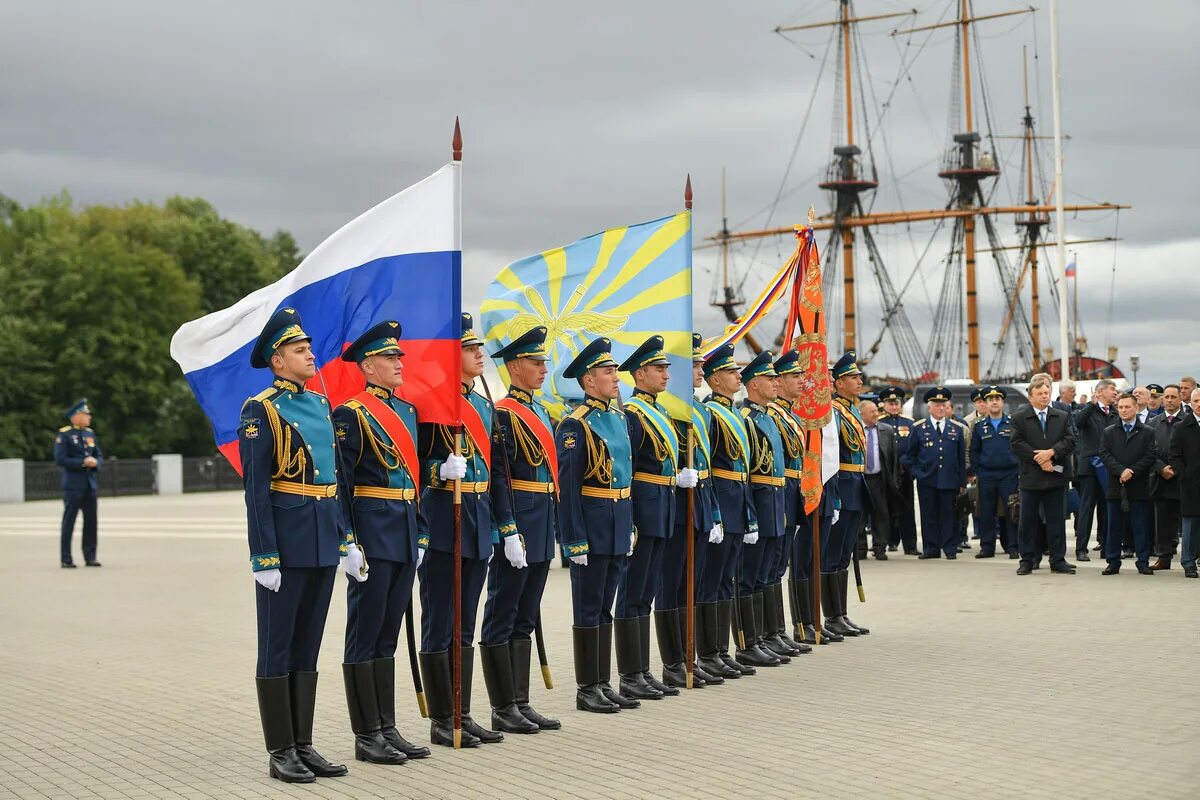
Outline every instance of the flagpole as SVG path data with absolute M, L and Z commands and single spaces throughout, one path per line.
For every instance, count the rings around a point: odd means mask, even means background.
M 1058 32 L 1058 0 L 1051 0 L 1050 25 L 1051 29 L 1052 87 L 1055 157 L 1055 199 L 1057 239 L 1056 254 L 1058 263 L 1060 284 L 1059 297 L 1060 380 L 1071 378 L 1069 366 L 1070 360 L 1068 349 L 1069 303 L 1066 280 L 1065 220 L 1063 178 L 1063 152 L 1061 114 L 1059 41 Z
M 694 681 L 695 647 L 695 588 L 694 581 L 696 536 L 694 532 L 695 522 L 695 488 L 688 488 L 686 502 L 686 524 L 687 538 L 686 561 L 686 595 L 685 654 L 686 688 L 692 690 Z M 694 419 L 689 418 L 686 456 L 688 469 L 694 469 L 694 440 L 695 436 Z M 689 173 L 685 185 L 684 197 L 686 210 L 692 211 L 693 197 Z
M 461 639 L 462 617 L 462 480 L 455 478 L 453 493 L 453 620 L 451 653 L 452 657 L 452 683 L 453 705 L 452 721 L 454 750 L 462 748 L 462 643 Z M 456 212 L 455 219 L 457 246 L 461 257 L 462 240 L 461 223 L 461 180 L 462 138 L 459 120 L 456 116 L 452 145 L 452 159 L 456 166 L 455 175 Z M 454 455 L 462 455 L 462 393 L 458 392 L 458 419 L 454 431 Z M 460 370 L 461 366 L 461 334 L 460 330 Z M 461 311 L 461 290 L 460 286 L 459 303 Z

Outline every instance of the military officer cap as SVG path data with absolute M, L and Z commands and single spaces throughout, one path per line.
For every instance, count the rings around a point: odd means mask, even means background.
M 863 375 L 856 362 L 856 355 L 855 351 L 851 350 L 845 352 L 831 368 L 832 379 L 836 380 L 843 377 L 858 375 Z
M 1151 396 L 1158 397 L 1162 396 L 1164 392 L 1163 386 L 1156 384 L 1147 384 L 1146 387 L 1149 392 Z
M 943 386 L 929 388 L 923 395 L 923 400 L 927 403 L 932 402 L 951 401 L 951 395 L 950 390 Z
M 709 356 L 704 362 L 704 373 L 705 377 L 711 377 L 715 372 L 728 369 L 737 369 L 737 365 L 734 357 L 734 345 L 728 343 L 719 347 L 713 352 Z
M 299 341 L 311 341 L 311 337 L 303 331 L 299 314 L 294 308 L 282 308 L 274 312 L 264 327 L 250 355 L 250 362 L 252 367 L 261 369 L 270 367 L 270 360 L 273 354 L 280 346 Z
M 906 393 L 903 388 L 896 386 L 888 386 L 879 390 L 879 401 L 884 402 L 894 400 L 902 403 L 906 397 Z
M 859 400 L 862 400 L 874 402 L 879 402 L 879 396 L 877 392 L 871 391 L 867 391 L 869 392 L 864 392 L 859 395 Z
M 492 354 L 492 358 L 506 362 L 524 359 L 533 361 L 546 362 L 550 360 L 545 344 L 548 330 L 545 326 L 536 326 L 516 338 L 507 345 Z
M 664 338 L 659 335 L 653 335 L 648 338 L 617 368 L 622 371 L 631 373 L 645 366 L 660 366 L 669 364 L 664 348 Z
M 705 358 L 702 350 L 703 338 L 700 333 L 694 332 L 692 335 L 692 363 L 705 363 Z
M 742 370 L 741 375 L 743 383 L 747 383 L 753 378 L 762 376 L 769 377 L 777 377 L 773 364 L 773 355 L 768 351 L 763 351 L 758 355 Z
M 472 346 L 481 346 L 485 343 L 473 332 L 473 316 L 469 313 L 463 312 L 461 315 L 462 326 L 461 345 L 464 348 Z
M 385 320 L 371 327 L 353 342 L 341 355 L 342 361 L 359 363 L 371 356 L 380 355 L 390 355 L 403 356 L 404 353 L 399 346 L 398 339 L 402 330 L 400 323 L 394 320 Z
M 80 413 L 89 414 L 89 416 L 92 412 L 86 398 L 82 398 L 65 411 L 65 416 L 68 420 L 75 415 Z
M 799 363 L 799 351 L 793 350 L 784 354 L 774 362 L 774 369 L 777 375 L 796 374 L 802 373 Z
M 970 400 L 973 402 L 978 400 L 983 399 L 983 387 L 976 387 L 971 390 L 970 396 Z
M 617 366 L 617 362 L 611 357 L 611 341 L 605 337 L 600 337 L 587 344 L 564 370 L 564 378 L 581 379 L 589 370 L 602 367 Z
M 1003 399 L 1007 398 L 1005 390 L 998 386 L 994 385 L 990 385 L 980 390 L 982 399 L 986 400 L 996 397 Z

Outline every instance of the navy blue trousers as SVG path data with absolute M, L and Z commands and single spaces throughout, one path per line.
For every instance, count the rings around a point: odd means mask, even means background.
M 282 567 L 279 592 L 273 592 L 255 583 L 258 641 L 257 677 L 280 677 L 292 672 L 315 671 L 336 573 L 337 567 L 295 568 Z
M 791 555 L 791 580 L 797 580 L 810 579 L 813 571 L 813 552 L 812 515 L 806 515 L 801 518 L 800 525 L 795 529 Z M 819 537 L 820 548 L 822 555 L 827 551 L 831 526 L 829 517 L 819 517 L 820 532 Z
M 989 478 L 979 477 L 977 484 L 977 507 L 976 524 L 980 542 L 981 551 L 985 553 L 994 553 L 997 536 L 1005 549 L 1011 547 L 1015 549 L 1015 542 L 1008 532 L 1007 513 L 1007 498 L 1017 490 L 1018 478 L 1014 475 L 1006 478 Z
M 1020 489 L 1019 548 L 1021 562 L 1035 565 L 1041 562 L 1043 549 L 1049 550 L 1051 567 L 1065 562 L 1066 545 L 1065 532 L 1065 486 L 1041 490 Z M 1042 542 L 1039 535 L 1043 529 L 1045 538 Z
M 587 567 L 570 562 L 574 626 L 587 628 L 613 622 L 612 608 L 617 589 L 629 557 L 589 554 Z
M 955 514 L 955 502 L 958 492 L 953 489 L 936 489 L 917 484 L 920 507 L 923 551 L 927 555 L 937 555 L 941 553 L 957 555 L 960 538 L 959 527 Z
M 892 520 L 890 544 L 894 546 L 902 546 L 905 551 L 913 551 L 917 549 L 916 517 L 914 505 L 914 481 L 906 472 L 901 479 L 900 489 L 895 492 L 889 491 L 889 510 L 895 515 Z
M 831 573 L 847 569 L 850 563 L 861 523 L 862 511 L 841 509 L 837 523 L 832 525 L 827 546 L 823 546 L 821 556 L 822 572 Z
M 1075 535 L 1075 553 L 1088 552 L 1094 520 L 1098 517 L 1099 531 L 1097 536 L 1098 544 L 1103 545 L 1107 535 L 1108 523 L 1107 506 L 1104 489 L 1098 477 L 1094 474 L 1076 476 L 1076 481 L 1080 497 L 1080 506 L 1075 515 L 1074 529 Z
M 658 588 L 667 539 L 647 536 L 639 536 L 617 589 L 616 600 L 616 617 L 624 619 L 645 616 L 650 614 L 653 601 Z
M 515 638 L 529 638 L 536 626 L 540 612 L 540 606 L 548 575 L 550 561 L 531 563 L 523 569 L 514 568 L 505 556 L 502 545 L 496 545 L 492 561 L 488 568 L 487 587 L 487 597 L 484 608 L 481 638 L 482 643 L 489 646 L 501 644 Z
M 765 577 L 770 565 L 770 557 L 774 552 L 773 542 L 779 541 L 780 537 L 764 538 L 760 537 L 758 542 L 752 545 L 743 545 L 741 555 L 741 571 L 738 586 L 738 595 L 742 596 L 752 594 L 757 591 L 761 591 L 765 586 Z
M 1152 502 L 1147 499 L 1128 500 L 1129 512 L 1122 511 L 1120 500 L 1108 499 L 1107 504 L 1107 516 L 1108 528 L 1104 542 L 1104 557 L 1110 566 L 1120 567 L 1123 544 L 1123 536 L 1127 523 L 1131 530 L 1136 558 L 1137 567 L 1148 567 L 1152 538 Z
M 773 558 L 770 572 L 768 576 L 768 582 L 772 584 L 779 583 L 787 571 L 792 557 L 793 547 L 796 531 L 795 526 L 788 526 L 780 539 L 780 543 Z
M 97 495 L 95 490 L 89 489 L 81 491 L 64 492 L 64 512 L 61 524 L 60 539 L 60 549 L 61 563 L 72 563 L 72 538 L 77 514 L 82 510 L 83 516 L 82 545 L 85 562 L 95 561 L 97 546 Z
M 744 540 L 744 535 L 735 534 L 731 537 L 727 532 L 726 540 L 730 545 L 722 573 L 718 593 L 718 600 L 729 600 L 733 598 L 737 587 L 736 581 L 741 569 L 743 554 L 745 549 Z
M 422 613 L 422 652 L 439 652 L 449 649 L 452 642 L 454 602 L 453 591 L 453 554 L 429 549 L 419 570 Z M 462 612 L 460 639 L 462 646 L 469 647 L 473 645 L 479 600 L 487 574 L 487 560 L 461 558 L 461 572 L 462 586 L 461 596 Z
M 655 604 L 657 610 L 667 610 L 686 607 L 687 598 L 687 584 L 686 555 L 688 538 L 684 527 L 677 525 L 672 536 L 667 542 Z M 697 530 L 693 532 L 694 550 L 694 585 L 696 600 L 700 602 L 702 576 L 704 572 L 708 548 L 708 533 Z
M 416 572 L 415 564 L 373 558 L 369 563 L 370 569 L 368 581 L 358 582 L 347 576 L 347 619 L 344 655 L 344 663 L 355 663 L 394 656 L 398 645 L 399 634 L 404 615 L 411 610 L 412 589 Z
M 721 544 L 708 544 L 706 538 L 703 547 L 705 553 L 703 568 L 698 583 L 697 602 L 714 602 L 720 599 L 729 599 L 721 595 L 722 586 L 731 582 L 727 577 L 727 570 L 734 547 L 734 539 L 741 540 L 741 534 L 733 534 L 726 532 Z

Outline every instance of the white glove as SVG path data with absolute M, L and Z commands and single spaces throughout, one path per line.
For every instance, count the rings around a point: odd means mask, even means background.
M 832 521 L 831 525 L 836 525 L 840 517 L 840 510 L 836 509 L 833 512 Z
M 527 567 L 528 564 L 523 544 L 520 539 L 519 535 L 514 534 L 505 538 L 503 542 L 505 556 L 513 567 L 519 569 Z
M 466 459 L 462 456 L 450 454 L 439 468 L 439 475 L 442 481 L 450 481 L 464 478 L 466 474 Z
M 416 564 L 417 568 L 421 566 L 425 556 L 425 549 L 419 547 Z
M 742 542 L 746 545 L 755 545 L 759 539 L 759 532 L 757 530 L 746 533 Z
M 708 542 L 711 544 L 721 544 L 724 538 L 723 525 L 720 523 L 716 523 L 710 531 L 708 537 Z
M 347 554 L 340 558 L 340 567 L 350 577 L 359 582 L 367 581 L 369 567 L 366 563 L 363 552 L 355 543 L 349 543 L 347 547 Z
M 575 564 L 582 567 L 586 567 L 588 564 L 588 556 L 586 554 L 570 557 L 570 561 Z
M 699 475 L 695 469 L 689 468 L 682 468 L 677 474 L 677 478 L 676 482 L 678 487 L 687 489 L 695 487 L 698 483 Z
M 253 572 L 253 577 L 258 584 L 273 592 L 279 592 L 282 577 L 279 568 Z

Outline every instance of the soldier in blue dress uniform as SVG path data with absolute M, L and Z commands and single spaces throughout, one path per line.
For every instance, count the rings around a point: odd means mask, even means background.
M 975 480 L 978 489 L 976 515 L 980 541 L 980 551 L 975 558 L 994 558 L 997 535 L 1004 551 L 1013 559 L 1019 558 L 1015 532 L 1008 528 L 1007 499 L 1018 490 L 1018 461 L 1011 449 L 1011 418 L 1004 413 L 1005 390 L 995 385 L 984 388 L 982 395 L 986 405 L 986 415 L 976 422 L 970 440 L 968 464 L 968 478 Z
M 631 490 L 634 526 L 637 536 L 634 549 L 617 589 L 614 634 L 621 694 L 632 699 L 661 699 L 666 695 L 679 695 L 679 689 L 659 681 L 649 670 L 650 611 L 661 579 L 664 552 L 675 523 L 675 487 L 678 481 L 688 488 L 695 485 L 697 473 L 677 464 L 679 448 L 677 431 L 666 409 L 657 402 L 657 395 L 668 387 L 669 372 L 663 337 L 655 335 L 648 338 L 617 369 L 633 376 L 635 389 L 624 409 L 628 424 L 634 467 Z M 672 620 L 659 617 L 658 625 L 671 624 Z
M 517 528 L 496 544 L 489 570 L 480 649 L 485 681 L 493 710 L 492 727 L 505 732 L 526 733 L 560 729 L 560 721 L 540 715 L 529 703 L 529 690 L 532 637 L 540 618 L 540 605 L 554 551 L 557 528 L 556 474 L 551 467 L 556 454 L 552 443 L 553 424 L 546 408 L 533 397 L 545 381 L 549 358 L 545 345 L 547 328 L 538 325 L 491 355 L 504 362 L 510 381 L 509 395 L 498 403 L 496 419 L 512 491 L 512 504 Z
M 74 404 L 64 413 L 70 424 L 59 428 L 55 441 L 54 458 L 57 465 L 62 469 L 61 486 L 64 502 L 64 510 L 60 533 L 60 563 L 63 568 L 74 568 L 71 543 L 77 514 L 83 512 L 82 547 L 86 566 L 95 567 L 102 566 L 97 559 L 97 506 L 98 472 L 102 468 L 104 459 L 95 433 L 90 426 L 92 413 L 85 397 Z
M 318 656 L 339 559 L 347 574 L 364 581 L 368 572 L 360 550 L 346 538 L 348 530 L 337 497 L 339 459 L 328 399 L 306 388 L 305 383 L 317 374 L 310 340 L 295 309 L 283 308 L 272 314 L 251 351 L 251 366 L 273 371 L 273 385 L 243 403 L 239 427 L 239 450 L 244 482 L 251 567 L 255 581 L 258 630 L 257 692 L 266 747 L 270 755 L 269 775 L 287 782 L 312 782 L 315 777 L 332 777 L 347 774 L 346 766 L 328 763 L 312 746 Z
M 890 496 L 888 508 L 898 508 L 897 517 L 892 527 L 892 539 L 889 543 L 889 549 L 903 548 L 903 552 L 908 555 L 919 555 L 917 544 L 914 480 L 906 465 L 902 461 L 899 489 Z M 902 413 L 902 406 L 907 394 L 902 387 L 890 386 L 879 390 L 879 398 L 883 413 L 878 420 L 894 427 L 897 435 L 898 457 L 902 458 L 906 452 L 914 420 Z
M 835 394 L 832 402 L 839 443 L 839 469 L 837 479 L 838 517 L 832 527 L 828 550 L 822 552 L 822 594 L 827 630 L 841 636 L 857 636 L 869 633 L 869 629 L 855 623 L 847 617 L 848 573 L 866 502 L 865 474 L 865 436 L 863 424 L 857 405 L 863 384 L 862 373 L 857 364 L 855 351 L 846 351 L 830 370 Z
M 583 402 L 559 423 L 555 436 L 558 457 L 560 502 L 557 513 L 561 546 L 569 559 L 572 590 L 574 663 L 577 687 L 577 709 L 605 714 L 640 706 L 640 702 L 620 694 L 611 686 L 612 608 L 621 575 L 634 548 L 634 529 L 631 499 L 633 464 L 628 425 L 624 413 L 611 404 L 619 395 L 618 363 L 611 357 L 611 341 L 603 336 L 587 344 L 564 370 L 564 377 L 577 380 L 585 395 Z
M 930 409 L 930 415 L 914 424 L 904 461 L 916 480 L 920 506 L 923 551 L 919 558 L 926 559 L 939 558 L 943 552 L 948 559 L 956 559 L 960 537 L 955 512 L 955 500 L 966 484 L 966 426 L 952 417 L 950 405 L 951 395 L 947 387 L 932 387 L 922 396 Z
M 695 539 L 693 556 L 695 600 L 699 603 L 701 578 L 704 570 L 707 544 L 723 542 L 724 535 L 711 472 L 710 428 L 712 423 L 712 412 L 694 397 L 691 426 L 676 420 L 675 424 L 680 446 L 678 462 L 681 466 L 689 465 L 687 447 L 690 427 L 692 442 L 691 465 L 697 472 L 697 484 L 693 491 L 693 529 L 689 532 L 686 527 L 688 490 L 676 492 L 675 528 L 667 542 L 662 574 L 655 603 L 655 625 L 663 669 L 663 683 L 678 688 L 686 687 L 686 667 L 685 662 L 687 583 L 686 563 L 688 537 Z M 698 659 L 693 668 L 693 688 L 724 683 L 724 669 L 712 674 Z M 702 386 L 704 357 L 701 350 L 702 336 L 693 332 L 693 389 Z M 698 653 L 711 650 L 715 635 L 715 620 L 712 640 L 706 640 L 702 617 L 697 605 L 695 613 L 695 638 Z
M 461 675 L 462 748 L 503 741 L 503 734 L 480 726 L 470 715 L 477 609 L 494 543 L 517 532 L 510 505 L 506 462 L 491 403 L 473 390 L 474 382 L 483 374 L 483 343 L 472 330 L 473 317 L 462 313 L 461 410 L 464 430 L 459 451 L 453 426 L 420 422 L 418 449 L 424 470 L 420 510 L 422 528 L 429 536 L 428 550 L 419 571 L 422 618 L 421 669 L 428 697 L 432 742 L 453 747 L 453 694 L 450 652 L 454 635 L 460 636 L 462 658 Z M 454 632 L 454 492 L 456 479 L 461 482 L 461 630 Z
M 343 672 L 356 758 L 373 763 L 399 764 L 410 758 L 428 757 L 430 749 L 409 743 L 397 732 L 395 720 L 395 655 L 404 614 L 411 613 L 412 585 L 428 541 L 418 531 L 416 484 L 420 469 L 414 458 L 418 428 L 416 407 L 393 394 L 403 383 L 403 353 L 397 340 L 402 330 L 399 322 L 386 319 L 364 332 L 341 356 L 343 361 L 357 363 L 366 381 L 365 393 L 337 407 L 333 413 L 334 432 L 342 462 L 337 489 L 348 528 L 346 539 L 370 557 L 370 581 L 347 580 L 347 612 Z M 402 442 L 392 440 L 395 432 Z

